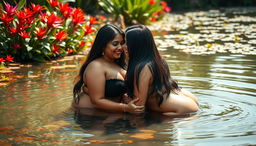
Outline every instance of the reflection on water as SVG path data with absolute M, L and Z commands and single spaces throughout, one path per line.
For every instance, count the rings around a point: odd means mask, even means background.
M 255 118 L 256 104 L 256 57 L 252 55 L 226 54 L 221 54 L 202 56 L 187 54 L 174 49 L 167 48 L 160 51 L 167 61 L 173 78 L 177 80 L 182 87 L 191 91 L 199 98 L 201 110 L 197 114 L 175 117 L 170 117 L 162 116 L 156 113 L 149 113 L 142 115 L 119 114 L 109 113 L 97 110 L 74 110 L 70 108 L 72 97 L 73 78 L 77 75 L 79 67 L 84 58 L 71 58 L 50 63 L 38 65 L 34 65 L 31 67 L 23 67 L 15 72 L 15 75 L 20 76 L 16 81 L 4 87 L 0 87 L 0 145 L 73 145 L 96 144 L 110 145 L 119 144 L 148 145 L 152 143 L 157 146 L 168 145 L 207 145 L 211 144 L 232 145 L 246 145 L 255 144 L 256 130 L 256 122 Z

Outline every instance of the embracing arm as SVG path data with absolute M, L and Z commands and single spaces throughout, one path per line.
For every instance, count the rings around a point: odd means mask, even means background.
M 137 104 L 135 105 L 145 106 L 148 96 L 150 84 L 152 83 L 152 74 L 148 65 L 145 65 L 145 66 L 140 73 L 139 77 L 138 88 L 136 84 L 136 80 L 134 80 L 134 96 L 137 98 L 139 98 L 139 101 L 135 103 Z
M 88 90 L 88 94 L 92 103 L 98 108 L 111 111 L 127 112 L 134 113 L 141 113 L 145 107 L 137 106 L 133 104 L 136 100 L 133 101 L 128 104 L 117 103 L 108 99 L 105 98 L 105 82 L 106 78 L 105 77 L 105 73 L 102 66 L 99 62 L 93 62 L 89 64 L 84 75 L 84 80 L 86 74 L 86 83 Z

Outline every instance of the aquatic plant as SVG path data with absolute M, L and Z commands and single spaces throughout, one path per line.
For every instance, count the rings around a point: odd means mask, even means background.
M 136 23 L 140 23 L 144 24 L 161 19 L 163 15 L 171 10 L 169 6 L 168 8 L 166 1 L 154 0 L 99 0 L 99 5 L 107 12 L 113 15 L 114 15 L 116 21 L 120 16 L 120 15 L 124 17 L 125 24 L 129 24 L 128 25 Z
M 32 3 L 27 7 L 25 7 L 25 0 L 21 0 L 15 7 L 4 1 L 4 8 L 0 8 L 0 64 L 5 65 L 14 60 L 18 62 L 29 61 L 33 61 L 42 62 L 71 54 L 75 54 L 85 49 L 85 45 L 92 41 L 92 34 L 95 30 L 95 24 L 99 24 L 95 17 L 87 15 L 79 8 L 74 8 L 68 5 L 70 3 L 63 3 L 56 0 L 48 0 L 48 5 L 37 5 Z

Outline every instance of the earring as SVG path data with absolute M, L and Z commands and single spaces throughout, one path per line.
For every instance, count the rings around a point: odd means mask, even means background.
M 102 56 L 104 56 L 104 52 L 102 52 Z

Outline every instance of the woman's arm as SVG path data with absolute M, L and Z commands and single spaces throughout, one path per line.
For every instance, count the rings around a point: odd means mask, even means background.
M 88 94 L 92 103 L 98 108 L 113 111 L 125 112 L 136 113 L 140 113 L 144 111 L 144 106 L 137 106 L 133 104 L 136 100 L 136 99 L 128 104 L 118 103 L 117 103 L 105 98 L 105 82 L 106 80 L 105 75 L 105 71 L 102 69 L 104 68 L 101 64 L 101 63 L 95 61 L 91 63 L 90 63 L 87 68 L 84 74 L 84 80 L 86 75 L 86 83 L 88 90 Z
M 152 74 L 148 65 L 145 65 L 145 66 L 140 73 L 138 81 L 138 86 L 137 88 L 136 81 L 135 79 L 134 82 L 134 96 L 137 98 L 139 98 L 139 101 L 135 103 L 137 104 L 135 105 L 145 106 L 148 96 L 149 89 L 150 85 L 152 82 Z

